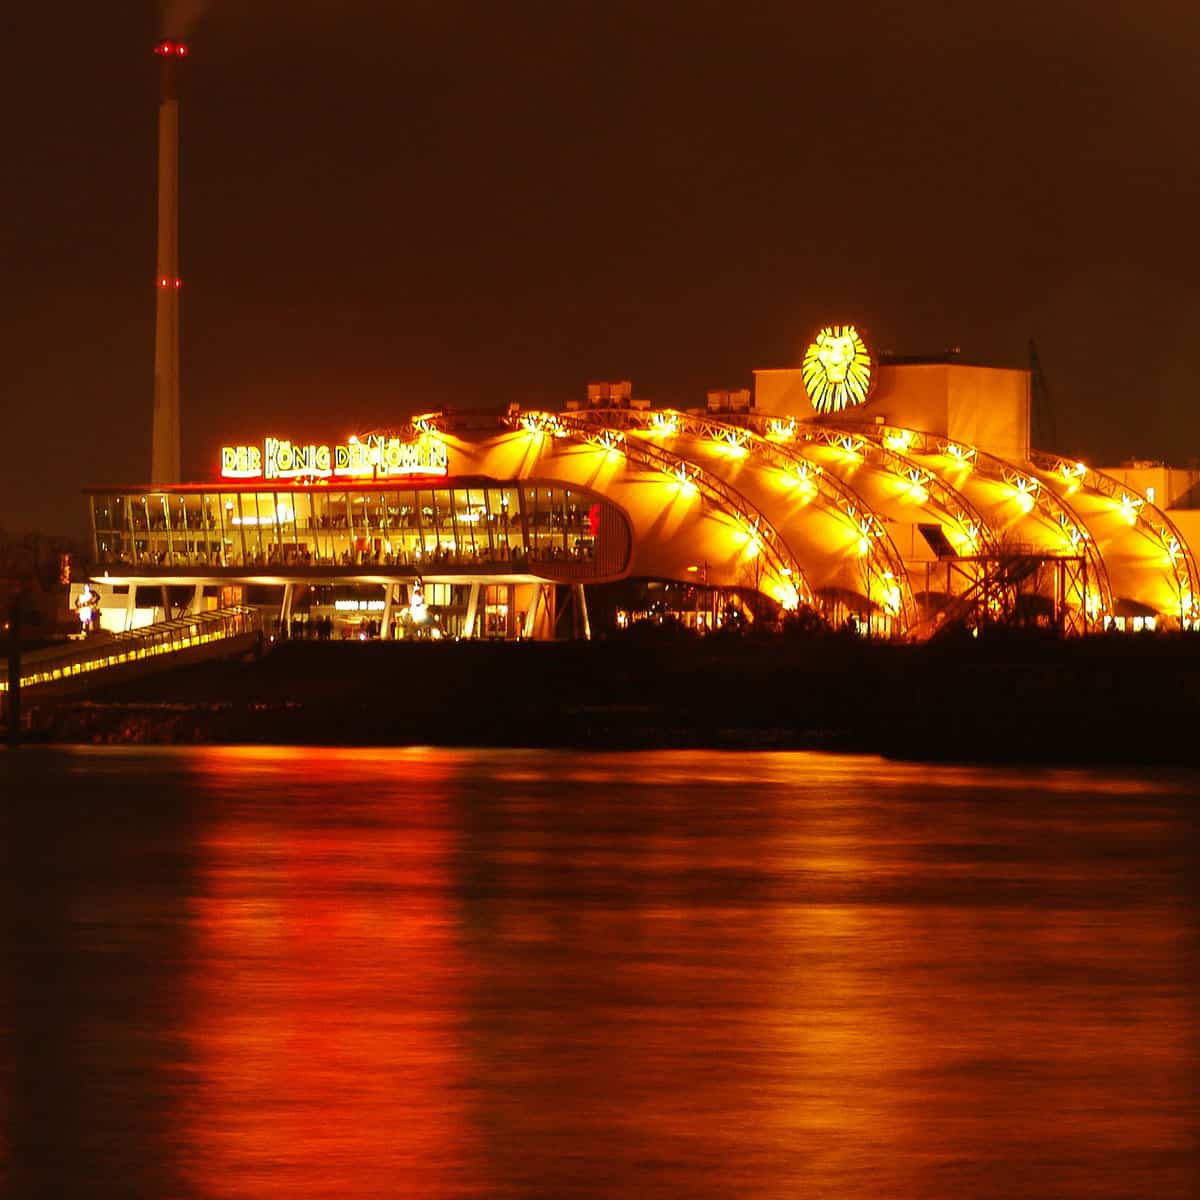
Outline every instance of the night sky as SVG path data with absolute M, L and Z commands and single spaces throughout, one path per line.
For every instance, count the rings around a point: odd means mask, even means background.
M 1200 456 L 1195 390 L 1200 194 L 1200 10 L 1179 0 L 834 5 L 782 0 L 620 0 L 492 4 L 434 0 L 218 0 L 197 5 L 181 86 L 184 477 L 212 477 L 220 444 L 270 433 L 329 441 L 441 406 L 555 405 L 582 394 L 588 379 L 626 378 L 656 403 L 699 405 L 707 388 L 751 386 L 753 368 L 793 365 L 812 330 L 825 321 L 858 320 L 877 349 L 920 355 L 958 346 L 968 361 L 1024 367 L 1033 335 L 1046 373 L 1059 449 L 1101 461 Z M 4 367 L 0 528 L 82 532 L 84 484 L 146 481 L 152 397 L 159 10 L 151 3 L 12 3 L 0 15 L 5 113 L 0 346 Z

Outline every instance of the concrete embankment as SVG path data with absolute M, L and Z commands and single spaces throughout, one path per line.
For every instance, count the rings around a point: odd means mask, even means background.
M 496 745 L 606 747 L 708 746 L 841 749 L 945 760 L 1200 763 L 1200 638 L 1116 638 L 1074 642 L 1010 639 L 923 646 L 882 645 L 848 637 L 690 639 L 665 635 L 592 643 L 298 643 L 279 646 L 260 660 L 205 664 L 94 691 L 87 699 L 41 704 L 30 694 L 34 731 L 41 737 L 59 741 Z

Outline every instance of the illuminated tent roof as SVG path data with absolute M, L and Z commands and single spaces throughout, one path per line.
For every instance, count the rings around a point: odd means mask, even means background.
M 1193 556 L 1171 518 L 1136 491 L 1101 471 L 1029 449 L 1027 373 L 939 363 L 885 366 L 879 388 L 858 404 L 818 412 L 801 370 L 759 373 L 758 403 L 733 411 L 655 409 L 624 397 L 550 414 L 513 412 L 508 433 L 478 442 L 450 440 L 474 471 L 500 478 L 538 476 L 575 482 L 604 493 L 629 515 L 635 533 L 630 575 L 693 582 L 700 563 L 710 583 L 759 591 L 788 609 L 801 605 L 874 613 L 873 628 L 892 635 L 926 637 L 953 617 L 1011 607 L 1014 595 L 1025 594 L 1022 612 L 1050 613 L 1069 632 L 1098 629 L 1125 615 L 1152 616 L 1170 626 L 1197 621 Z
M 115 490 L 92 516 L 112 546 L 133 544 L 138 572 L 192 554 L 196 575 L 207 569 L 282 582 L 313 551 L 325 576 L 379 581 L 441 563 L 443 582 L 515 581 L 536 587 L 644 578 L 759 594 L 784 612 L 810 606 L 832 621 L 864 617 L 872 633 L 920 639 L 959 622 L 1031 621 L 1078 634 L 1126 624 L 1192 628 L 1200 623 L 1194 558 L 1181 527 L 1200 537 L 1200 516 L 1155 505 L 1156 489 L 1186 497 L 1196 481 L 1121 469 L 1106 471 L 1031 448 L 1029 373 L 940 361 L 877 363 L 853 326 L 830 325 L 817 336 L 799 367 L 755 372 L 755 391 L 709 392 L 706 407 L 677 412 L 634 399 L 630 383 L 588 385 L 587 401 L 553 412 L 511 410 L 501 422 L 474 423 L 435 413 L 413 418 L 403 430 L 352 438 L 333 446 L 303 446 L 268 437 L 260 447 L 224 447 L 221 475 L 260 496 L 255 512 L 231 516 L 234 536 L 222 543 L 202 513 L 207 483 L 146 489 L 123 499 Z M 536 513 L 528 547 L 471 532 L 499 515 L 482 497 L 496 488 L 515 488 L 512 512 Z M 587 504 L 604 519 L 556 557 L 545 548 Z M 428 504 L 428 529 L 415 535 L 400 514 Z M 293 514 L 288 489 L 311 493 L 304 516 Z M 129 500 L 142 515 L 145 537 L 128 517 Z M 342 520 L 336 536 L 321 521 Z M 403 496 L 432 487 L 421 501 Z

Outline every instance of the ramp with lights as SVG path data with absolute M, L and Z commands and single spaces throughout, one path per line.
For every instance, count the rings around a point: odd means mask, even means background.
M 264 616 L 258 608 L 235 606 L 177 618 L 124 633 L 102 635 L 23 655 L 21 669 L 21 690 L 36 689 L 75 690 L 138 674 L 213 657 L 229 656 L 247 651 L 264 641 Z M 9 691 L 8 669 L 0 666 L 0 694 Z

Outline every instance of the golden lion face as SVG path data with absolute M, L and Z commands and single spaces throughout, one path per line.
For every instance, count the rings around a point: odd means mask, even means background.
M 844 383 L 850 367 L 854 360 L 855 352 L 854 339 L 848 335 L 826 337 L 822 335 L 817 340 L 817 357 L 825 369 L 826 377 L 833 383 Z
M 873 380 L 873 362 L 865 343 L 853 325 L 834 325 L 822 329 L 805 352 L 801 373 L 809 396 L 817 413 L 839 412 L 849 407 L 865 403 Z

